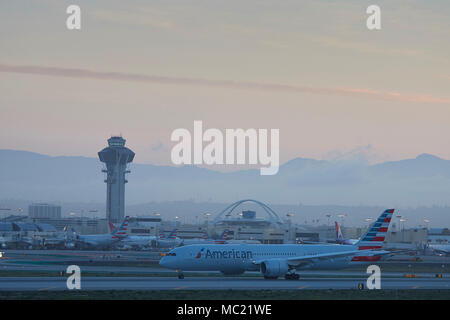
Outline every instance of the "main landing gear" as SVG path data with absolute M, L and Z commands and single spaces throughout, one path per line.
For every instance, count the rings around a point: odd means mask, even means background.
M 285 275 L 285 279 L 288 280 L 298 280 L 300 279 L 300 275 L 295 273 L 288 273 Z
M 182 271 L 181 270 L 177 270 L 177 273 L 178 279 L 184 279 L 184 275 Z
M 274 280 L 278 279 L 278 276 L 264 276 L 264 279 L 269 280 Z

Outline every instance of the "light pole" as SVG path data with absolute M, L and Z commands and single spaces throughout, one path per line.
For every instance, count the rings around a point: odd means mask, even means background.
M 403 222 L 402 231 L 402 242 L 404 242 L 405 232 L 404 233 L 405 229 L 405 223 L 407 220 L 407 219 L 402 217 L 401 219 L 400 217 L 400 222 Z
M 398 215 L 395 217 L 399 219 L 397 230 L 398 231 L 400 231 L 401 227 L 401 222 L 402 216 Z
M 206 222 L 207 227 L 208 225 L 209 220 L 208 220 L 210 215 L 212 214 L 208 212 L 206 214 L 205 212 Z
M 288 224 L 291 225 L 291 218 L 294 217 L 294 213 L 287 213 L 286 215 Z
M 367 230 L 371 229 L 370 228 L 371 223 L 373 220 L 373 218 L 369 217 L 363 220 L 366 220 L 364 221 L 368 223 Z
M 330 223 L 330 219 L 332 215 L 330 214 L 328 214 L 326 215 L 327 219 L 328 223 L 327 221 L 329 227 Z
M 343 226 L 344 218 L 346 215 L 347 214 L 338 214 L 340 215 L 336 215 L 340 218 L 341 218 L 341 228 Z
M 404 231 L 405 227 L 405 222 L 408 220 L 406 218 L 402 218 L 401 217 L 400 222 L 403 222 L 402 231 Z
M 426 223 L 426 228 L 428 231 L 429 227 L 430 220 L 425 218 L 423 221 Z
M 373 218 L 369 218 L 371 217 L 367 218 L 364 220 L 370 224 L 371 221 L 373 221 Z

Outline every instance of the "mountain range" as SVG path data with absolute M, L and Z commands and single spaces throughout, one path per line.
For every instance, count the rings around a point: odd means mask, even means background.
M 261 176 L 259 169 L 244 170 L 226 173 L 193 166 L 163 166 L 148 164 L 131 164 L 126 191 L 126 200 L 128 204 L 135 204 L 162 201 L 188 200 L 225 203 L 241 199 L 252 198 L 268 203 L 288 204 L 337 205 L 362 205 L 387 207 L 446 206 L 450 204 L 450 161 L 428 154 L 421 154 L 415 158 L 372 165 L 365 162 L 348 160 L 332 161 L 296 158 L 280 166 L 278 174 L 271 176 Z M 97 158 L 66 156 L 55 157 L 25 151 L 9 150 L 0 150 L 0 199 L 24 199 L 47 202 L 105 202 L 105 188 L 102 165 Z

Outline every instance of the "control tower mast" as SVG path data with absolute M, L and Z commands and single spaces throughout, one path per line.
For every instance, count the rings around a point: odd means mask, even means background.
M 106 215 L 107 220 L 113 223 L 118 223 L 122 221 L 124 217 L 125 201 L 125 183 L 129 182 L 125 178 L 125 174 L 130 172 L 127 168 L 127 164 L 133 161 L 135 154 L 133 151 L 125 147 L 126 140 L 118 136 L 112 136 L 108 141 L 109 146 L 97 153 L 101 162 L 105 163 L 106 169 L 101 170 L 107 174 L 107 175 L 104 181 L 107 185 L 107 192 Z

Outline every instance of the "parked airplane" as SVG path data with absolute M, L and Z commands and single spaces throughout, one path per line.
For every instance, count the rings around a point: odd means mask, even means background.
M 255 244 L 261 244 L 261 242 L 257 240 L 253 240 L 247 239 L 249 240 L 244 240 L 228 239 L 229 231 L 228 229 L 225 229 L 222 234 L 220 238 L 215 241 L 216 244 Z
M 336 243 L 346 245 L 354 245 L 360 240 L 358 239 L 345 239 L 343 235 L 340 227 L 337 221 L 335 221 L 336 237 Z
M 162 248 L 172 248 L 180 246 L 183 242 L 184 241 L 176 236 L 178 229 L 174 229 L 167 237 L 164 237 L 164 235 L 161 231 L 158 239 L 155 240 L 156 244 L 157 247 Z
M 215 240 L 210 238 L 205 230 L 203 237 L 199 239 L 183 239 L 181 245 L 205 244 L 221 244 L 230 243 L 230 241 L 235 241 L 233 240 L 228 240 L 229 229 L 225 229 L 218 239 Z
M 76 240 L 75 242 L 76 234 L 69 232 L 68 233 L 68 228 L 66 225 L 63 229 L 63 233 L 57 233 L 56 235 L 48 237 L 41 237 L 40 240 L 40 246 L 48 249 L 51 248 L 56 249 L 54 248 L 61 249 L 71 249 L 75 248 Z
M 203 236 L 202 238 L 184 239 L 181 240 L 180 246 L 198 244 L 212 244 L 216 241 L 208 237 L 207 231 L 205 231 L 203 232 Z
M 152 245 L 152 241 L 154 241 L 158 238 L 156 236 L 140 235 L 128 235 L 128 236 L 121 238 L 119 242 L 115 244 L 117 245 L 116 246 L 122 249 L 132 249 L 137 250 L 146 248 L 150 248 Z M 109 221 L 109 225 L 111 233 L 113 233 L 116 229 L 116 227 L 110 222 Z
M 19 234 L 14 234 L 8 237 L 4 237 L 1 243 L 1 246 L 6 249 L 12 248 L 15 249 L 31 249 L 34 247 L 39 247 L 40 243 L 41 242 L 37 239 L 30 237 L 32 236 L 27 236 Z
M 74 239 L 76 243 L 82 246 L 90 248 L 107 248 L 124 238 L 127 237 L 127 230 L 129 218 L 130 217 L 126 216 L 123 221 L 119 228 L 115 229 L 113 232 L 105 234 L 91 235 L 79 235 L 74 231 L 75 236 Z
M 160 260 L 160 266 L 177 270 L 179 279 L 184 278 L 183 271 L 220 271 L 225 274 L 240 274 L 246 271 L 260 271 L 265 279 L 275 279 L 283 275 L 287 279 L 299 279 L 299 275 L 295 273 L 296 270 L 311 269 L 316 270 L 339 269 L 359 264 L 366 264 L 379 261 L 382 256 L 391 253 L 387 251 L 381 250 L 394 210 L 388 209 L 382 213 L 378 219 L 356 245 L 321 244 L 313 245 L 283 244 L 277 245 L 227 244 L 219 245 L 213 244 L 185 246 L 173 249 Z
M 7 239 L 4 237 L 0 236 L 0 249 L 6 249 L 7 247 Z
M 434 252 L 440 255 L 450 255 L 450 244 L 428 244 L 428 246 L 426 246 Z

